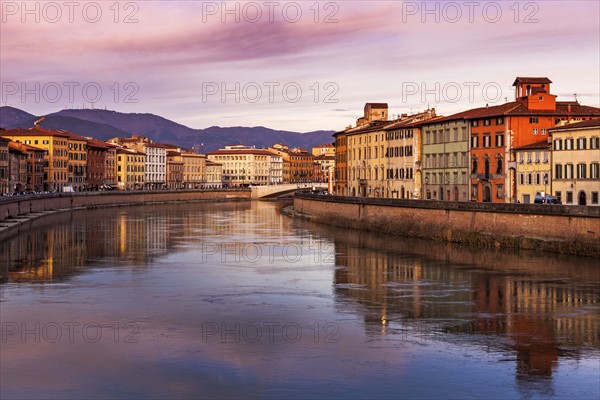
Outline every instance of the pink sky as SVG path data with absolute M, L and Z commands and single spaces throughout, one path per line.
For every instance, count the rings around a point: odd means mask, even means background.
M 71 9 L 63 2 L 28 2 L 26 11 L 22 2 L 1 1 L 0 54 L 1 103 L 36 114 L 44 114 L 64 108 L 97 107 L 126 112 L 155 113 L 191 127 L 228 126 L 262 126 L 297 131 L 324 129 L 339 130 L 356 121 L 365 102 L 389 102 L 391 115 L 416 112 L 430 106 L 447 115 L 469 108 L 510 101 L 515 97 L 510 86 L 516 76 L 547 76 L 553 81 L 552 90 L 562 100 L 573 100 L 575 92 L 580 103 L 600 107 L 600 7 L 597 1 L 481 2 L 431 2 L 369 1 L 227 2 L 228 15 L 221 2 L 168 2 L 152 1 L 120 2 L 118 16 L 112 2 L 80 2 Z

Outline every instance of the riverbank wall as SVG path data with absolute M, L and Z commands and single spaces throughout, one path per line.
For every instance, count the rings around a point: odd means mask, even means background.
M 294 199 L 294 215 L 314 221 L 339 226 L 374 231 L 397 236 L 407 236 L 496 248 L 519 248 L 600 258 L 600 207 L 526 204 L 502 204 L 416 200 L 381 199 L 297 194 Z
M 36 219 L 48 214 L 81 209 L 87 209 L 176 203 L 238 201 L 251 201 L 251 189 L 214 189 L 216 190 L 186 191 L 122 192 L 118 191 L 102 192 L 67 193 L 10 197 L 0 198 L 0 241 L 17 234 L 21 231 L 27 229 L 27 224 Z

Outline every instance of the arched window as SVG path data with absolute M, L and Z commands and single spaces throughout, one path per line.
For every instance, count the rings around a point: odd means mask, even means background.
M 473 157 L 472 160 L 472 169 L 471 173 L 474 174 L 476 174 L 478 169 L 478 162 L 477 157 Z
M 489 179 L 490 171 L 490 162 L 489 157 L 486 157 L 484 161 L 484 175 L 485 179 Z

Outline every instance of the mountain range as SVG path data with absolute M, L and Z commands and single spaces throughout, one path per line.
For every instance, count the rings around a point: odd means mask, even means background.
M 186 148 L 200 146 L 202 153 L 214 151 L 227 145 L 242 144 L 264 148 L 277 143 L 282 143 L 292 147 L 300 147 L 310 150 L 313 146 L 333 142 L 332 135 L 335 131 L 318 131 L 302 133 L 298 132 L 275 130 L 260 126 L 254 127 L 224 127 L 214 126 L 204 129 L 194 129 L 159 116 L 153 114 L 123 113 L 115 111 L 95 109 L 66 109 L 53 113 L 41 116 L 36 116 L 14 107 L 2 106 L 0 110 L 0 126 L 7 129 L 16 128 L 29 128 L 34 126 L 34 122 L 43 117 L 42 127 L 50 129 L 60 129 L 104 141 L 114 137 L 126 137 L 132 134 L 145 136 L 159 143 L 167 143 Z

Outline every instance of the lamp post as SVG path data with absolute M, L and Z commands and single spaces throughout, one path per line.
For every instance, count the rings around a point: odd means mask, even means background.
M 424 182 L 425 184 L 423 188 L 422 200 L 423 199 L 428 199 L 426 195 L 427 191 L 427 187 L 426 187 L 429 183 L 429 176 L 427 173 L 424 178 Z

